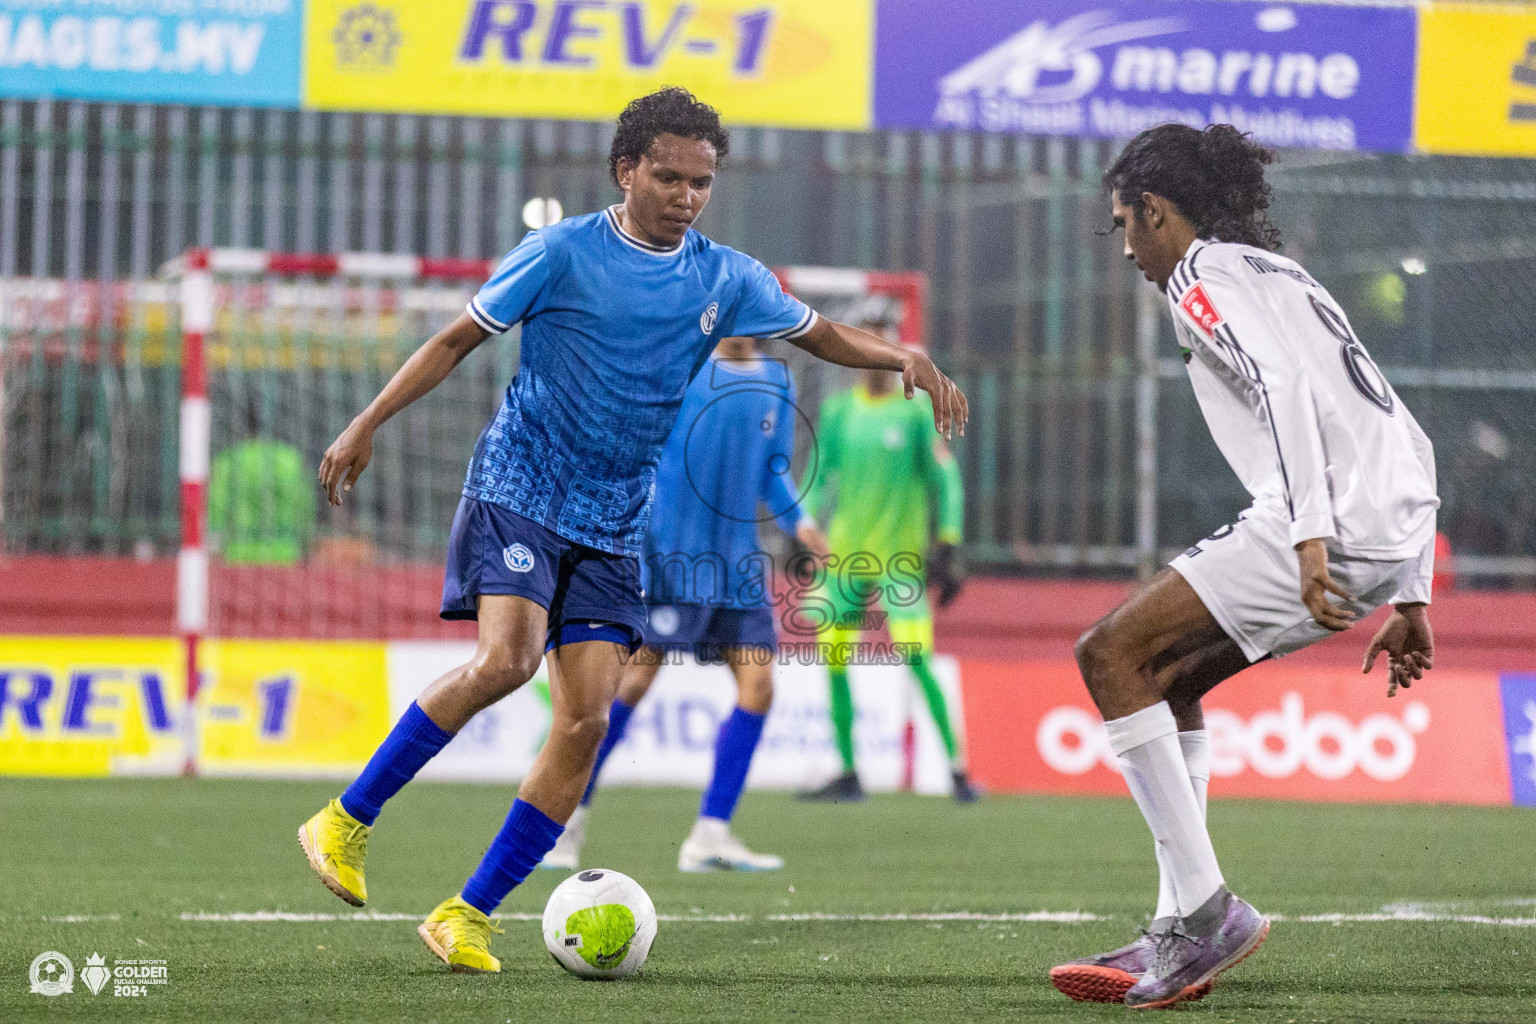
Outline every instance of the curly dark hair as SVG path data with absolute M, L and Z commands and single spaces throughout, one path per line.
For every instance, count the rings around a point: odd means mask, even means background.
M 716 109 L 700 101 L 689 91 L 681 87 L 669 86 L 630 102 L 619 116 L 609 155 L 610 177 L 618 184 L 617 163 L 623 157 L 638 162 L 660 134 L 672 134 L 680 137 L 707 141 L 715 147 L 717 166 L 723 162 L 729 151 L 729 133 L 722 125 Z
M 1185 217 L 1192 221 L 1201 237 L 1247 244 L 1275 252 L 1281 248 L 1280 230 L 1267 219 L 1272 187 L 1265 180 L 1264 168 L 1276 156 L 1230 124 L 1213 124 L 1201 131 L 1184 124 L 1170 123 L 1147 129 L 1133 138 L 1103 176 L 1103 187 L 1140 216 L 1143 192 L 1170 199 Z

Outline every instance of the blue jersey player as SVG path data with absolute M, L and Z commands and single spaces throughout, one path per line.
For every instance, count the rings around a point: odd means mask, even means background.
M 714 770 L 692 832 L 679 849 L 680 871 L 777 870 L 783 859 L 749 850 L 729 829 L 772 699 L 772 655 L 777 649 L 770 561 L 758 544 L 759 508 L 819 556 L 827 555 L 826 537 L 801 508 L 790 473 L 798 411 L 792 379 L 783 361 L 762 358 L 750 337 L 726 338 L 690 386 L 660 462 L 655 495 L 656 509 L 642 562 L 648 617 L 646 645 L 629 664 L 609 713 L 609 725 L 587 790 L 561 837 L 541 866 L 569 870 L 577 869 L 585 836 L 587 811 L 603 764 L 668 656 L 690 652 L 703 661 L 724 661 L 737 682 L 737 705 L 722 724 L 716 740 Z
M 353 905 L 365 904 L 365 848 L 380 808 L 477 713 L 526 683 L 549 651 L 553 685 L 551 730 L 502 827 L 460 893 L 441 903 L 417 930 L 429 948 L 456 972 L 499 971 L 489 949 L 490 913 L 552 848 L 586 788 L 625 664 L 642 639 L 645 618 L 638 564 L 659 457 L 689 382 L 722 336 L 781 337 L 832 363 L 901 370 L 909 396 L 918 387 L 932 395 L 937 430 L 963 429 L 967 408 L 959 389 L 924 356 L 823 318 L 784 293 L 763 265 L 690 229 L 706 205 L 729 139 L 715 111 L 682 89 L 668 88 L 633 101 L 618 119 L 610 155 L 610 173 L 624 195 L 620 204 L 531 233 L 507 256 L 461 316 L 419 348 L 324 454 L 319 477 L 337 505 L 369 463 L 375 429 L 438 383 L 485 338 L 522 323 L 520 369 L 474 451 L 450 538 L 441 614 L 478 620 L 478 645 L 472 660 L 436 679 L 408 709 L 350 787 L 302 826 L 298 835 L 311 865 L 328 888 Z

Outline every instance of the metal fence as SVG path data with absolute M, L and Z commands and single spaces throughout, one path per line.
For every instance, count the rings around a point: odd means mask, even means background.
M 128 295 L 186 245 L 236 245 L 295 251 L 369 250 L 486 258 L 515 244 L 526 199 L 552 195 L 572 214 L 599 208 L 617 197 L 607 175 L 608 126 L 589 123 L 0 101 L 0 513 L 7 550 L 163 555 L 176 548 L 174 411 L 180 359 L 163 311 Z M 928 342 L 973 398 L 972 431 L 957 450 L 966 474 L 968 542 L 974 562 L 1042 570 L 1128 572 L 1152 549 L 1177 550 L 1230 519 L 1246 501 L 1195 410 L 1159 299 L 1126 268 L 1114 240 L 1093 233 L 1108 222 L 1097 178 L 1115 147 L 1101 142 L 926 133 L 813 133 L 741 128 L 701 229 L 768 262 L 924 270 L 932 281 Z M 1462 572 L 1496 585 L 1536 583 L 1536 161 L 1286 153 L 1272 175 L 1286 248 L 1330 288 L 1438 447 L 1444 527 L 1458 550 Z M 385 548 L 413 558 L 442 538 L 470 438 L 488 416 L 512 356 L 506 345 L 466 368 L 474 387 L 433 414 L 464 421 L 439 432 L 412 479 L 424 495 Z M 282 379 L 255 374 L 237 384 L 270 396 L 251 407 L 315 462 L 337 423 L 290 417 Z M 351 374 L 338 362 L 333 417 L 363 400 L 385 366 Z M 801 391 L 814 396 L 847 379 L 807 368 Z M 359 530 L 357 522 L 322 522 L 322 530 Z M 415 337 L 390 341 L 400 359 Z

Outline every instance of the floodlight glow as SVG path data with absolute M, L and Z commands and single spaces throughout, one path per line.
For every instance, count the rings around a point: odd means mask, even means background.
M 563 207 L 558 199 L 552 198 L 535 197 L 527 201 L 522 209 L 522 219 L 526 226 L 535 230 L 558 223 L 563 217 Z

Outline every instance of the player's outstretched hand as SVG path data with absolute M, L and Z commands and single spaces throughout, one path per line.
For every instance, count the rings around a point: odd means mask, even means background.
M 334 506 L 342 505 L 342 492 L 349 492 L 372 458 L 372 429 L 354 420 L 326 450 L 319 469 L 320 484 L 327 492 L 329 503 Z
M 1311 539 L 1296 545 L 1300 566 L 1301 599 L 1314 619 L 1322 627 L 1335 631 L 1344 631 L 1352 626 L 1356 617 L 1354 613 L 1329 602 L 1326 596 L 1331 593 L 1345 600 L 1353 600 L 1351 596 L 1332 580 L 1328 570 L 1326 546 L 1321 539 Z
M 949 440 L 955 431 L 964 436 L 968 413 L 968 402 L 958 386 L 937 368 L 927 356 L 919 352 L 909 350 L 907 364 L 902 370 L 903 390 L 906 398 L 911 399 L 919 388 L 931 394 L 936 429 Z
M 1362 672 L 1370 674 L 1379 654 L 1386 653 L 1388 657 L 1389 683 L 1387 697 L 1394 696 L 1399 687 L 1408 688 L 1434 666 L 1434 643 L 1426 606 L 1416 604 L 1398 604 L 1371 642 L 1366 652 Z

